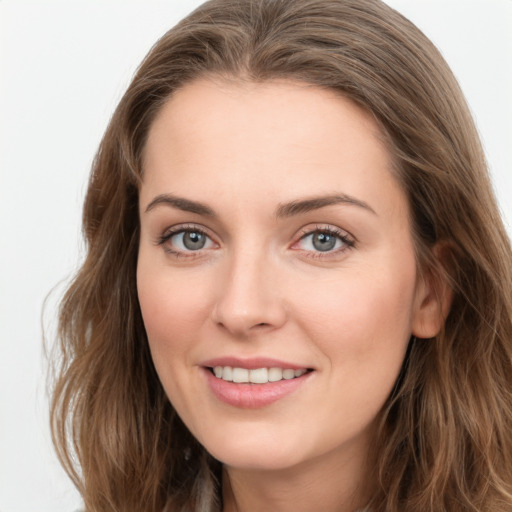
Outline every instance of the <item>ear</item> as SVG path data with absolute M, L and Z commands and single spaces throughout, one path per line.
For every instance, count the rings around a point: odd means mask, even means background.
M 412 334 L 418 338 L 431 338 L 437 335 L 441 330 L 449 313 L 453 297 L 453 290 L 449 283 L 449 264 L 452 254 L 450 247 L 445 243 L 439 242 L 433 249 L 433 255 L 436 261 L 432 268 L 423 273 L 420 277 L 417 286 L 415 297 L 412 325 Z

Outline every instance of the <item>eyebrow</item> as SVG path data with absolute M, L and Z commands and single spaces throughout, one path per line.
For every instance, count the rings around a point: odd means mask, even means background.
M 333 194 L 335 195 L 320 196 L 297 200 L 286 203 L 280 204 L 276 210 L 276 218 L 290 217 L 310 212 L 325 207 L 338 204 L 344 204 L 356 206 L 364 209 L 376 215 L 376 212 L 365 202 L 351 196 L 344 194 Z M 217 216 L 214 210 L 206 204 L 170 194 L 162 194 L 155 197 L 147 206 L 145 212 L 149 212 L 158 206 L 163 205 L 171 206 L 180 210 L 214 218 Z
M 282 204 L 277 209 L 276 214 L 277 218 L 286 217 L 302 214 L 325 207 L 338 204 L 342 204 L 353 205 L 364 209 L 376 215 L 376 212 L 365 202 L 346 194 L 333 194 L 335 195 L 321 196 L 309 198 L 301 200 L 292 201 L 288 203 Z
M 155 197 L 147 206 L 145 212 L 149 212 L 159 205 L 167 205 L 183 211 L 189 212 L 208 217 L 216 217 L 214 210 L 207 205 L 203 203 L 176 196 L 171 194 L 162 194 Z

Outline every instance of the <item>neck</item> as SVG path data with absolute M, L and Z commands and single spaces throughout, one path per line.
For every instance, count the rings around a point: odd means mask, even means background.
M 364 508 L 372 492 L 366 481 L 366 464 L 356 457 L 340 458 L 338 454 L 332 454 L 329 461 L 325 456 L 299 464 L 291 468 L 270 470 L 258 469 L 223 468 L 223 512 L 252 512 L 270 509 L 274 512 L 286 512 L 290 510 L 297 512 L 309 512 L 313 510 L 321 510 L 325 512 L 353 512 Z

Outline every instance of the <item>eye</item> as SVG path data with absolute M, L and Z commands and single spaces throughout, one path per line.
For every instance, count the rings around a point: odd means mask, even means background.
M 187 253 L 197 252 L 205 249 L 209 249 L 215 247 L 215 244 L 211 238 L 201 229 L 197 227 L 192 227 L 188 228 L 178 227 L 179 228 L 169 230 L 158 239 L 158 244 L 163 245 L 166 251 L 172 254 L 179 255 L 184 255 Z
M 180 250 L 184 250 L 195 251 L 205 248 L 205 247 L 209 241 L 211 242 L 205 234 L 198 231 L 184 231 L 173 235 L 169 240 Z
M 355 241 L 346 232 L 329 227 L 330 228 L 318 228 L 314 230 L 307 231 L 293 247 L 300 250 L 317 253 L 329 253 L 342 251 L 355 246 Z

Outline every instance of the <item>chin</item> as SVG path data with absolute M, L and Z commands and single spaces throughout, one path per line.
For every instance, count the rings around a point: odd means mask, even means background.
M 242 470 L 259 471 L 280 471 L 292 468 L 301 462 L 297 455 L 285 454 L 280 454 L 276 456 L 275 452 L 257 447 L 255 449 L 242 451 L 231 449 L 221 450 L 217 453 L 209 452 L 225 466 Z
M 226 435 L 221 439 L 207 439 L 202 441 L 203 445 L 212 456 L 228 467 L 250 470 L 283 470 L 299 464 L 304 459 L 300 445 L 290 439 L 285 440 L 281 437 L 272 436 L 253 436 L 249 435 Z

